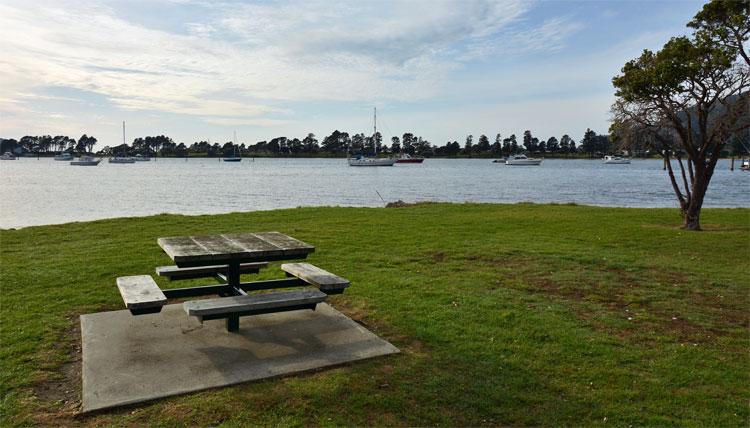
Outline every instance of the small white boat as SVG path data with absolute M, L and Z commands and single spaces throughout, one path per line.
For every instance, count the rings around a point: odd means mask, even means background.
M 392 158 L 380 158 L 372 157 L 358 156 L 355 158 L 349 158 L 347 163 L 351 166 L 392 166 L 395 164 L 396 160 Z
M 741 165 L 740 169 L 744 171 L 750 171 L 750 159 L 743 159 Z
M 603 159 L 604 164 L 630 164 L 631 162 L 629 158 L 622 157 L 620 156 L 606 155 Z
M 17 160 L 16 156 L 11 153 L 10 151 L 6 151 L 4 154 L 0 155 L 0 160 Z
M 77 160 L 72 161 L 71 160 L 70 165 L 82 166 L 94 166 L 98 165 L 101 161 L 101 159 L 96 159 L 91 156 L 82 156 Z
M 57 161 L 72 161 L 73 159 L 73 155 L 68 152 L 64 152 L 54 156 L 54 160 Z
M 540 165 L 544 159 L 536 158 L 529 158 L 521 153 L 520 155 L 512 156 L 508 157 L 505 162 L 506 165 L 522 165 L 520 166 L 529 165 Z
M 108 159 L 109 164 L 110 163 L 123 164 L 131 164 L 136 162 L 136 161 L 133 157 L 121 156 L 116 156 Z
M 374 145 L 374 156 L 370 157 L 362 155 L 359 155 L 354 158 L 347 158 L 349 166 L 392 166 L 396 163 L 396 159 L 392 158 L 381 158 L 377 157 L 377 145 Z M 374 128 L 373 139 L 377 134 L 377 118 L 376 107 L 374 110 Z
M 400 157 L 396 158 L 396 163 L 421 163 L 425 160 L 424 159 L 423 157 L 413 157 L 408 154 L 404 153 L 400 156 Z
M 136 154 L 134 158 L 135 161 L 138 162 L 150 161 L 151 160 L 150 157 L 144 156 L 140 154 Z

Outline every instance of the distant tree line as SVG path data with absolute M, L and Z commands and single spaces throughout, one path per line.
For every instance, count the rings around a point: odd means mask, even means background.
M 168 136 L 162 135 L 135 138 L 131 144 L 104 147 L 95 154 L 103 156 L 131 156 L 135 155 L 173 157 L 200 156 L 214 157 L 229 156 L 235 153 L 244 156 L 322 156 L 339 157 L 360 154 L 382 153 L 386 155 L 406 153 L 413 156 L 436 157 L 503 157 L 523 153 L 534 155 L 573 156 L 583 156 L 596 157 L 617 151 L 618 147 L 608 135 L 601 135 L 588 128 L 578 144 L 567 133 L 558 138 L 554 136 L 544 139 L 533 136 L 530 130 L 524 131 L 520 140 L 515 134 L 505 137 L 498 133 L 492 143 L 486 135 L 480 135 L 476 142 L 473 135 L 468 135 L 462 145 L 457 141 L 449 141 L 440 146 L 412 133 L 404 133 L 401 137 L 393 135 L 387 143 L 379 132 L 370 136 L 361 133 L 353 134 L 336 130 L 320 141 L 311 133 L 301 139 L 297 138 L 279 137 L 253 144 L 225 142 L 196 141 L 189 145 L 175 142 Z M 0 139 L 0 152 L 13 151 L 17 153 L 49 153 L 54 152 L 91 153 L 97 141 L 95 137 L 84 134 L 77 140 L 64 136 L 25 136 L 19 140 L 11 139 Z M 649 144 L 645 141 L 642 146 L 630 144 L 629 148 L 634 155 L 648 155 Z M 737 144 L 730 147 L 728 154 L 747 154 L 745 145 Z
M 8 151 L 19 153 L 36 153 L 59 152 L 84 153 L 90 153 L 97 142 L 95 137 L 84 134 L 78 140 L 65 136 L 59 135 L 53 137 L 49 135 L 39 136 L 24 136 L 20 140 L 0 138 L 0 152 L 4 153 Z

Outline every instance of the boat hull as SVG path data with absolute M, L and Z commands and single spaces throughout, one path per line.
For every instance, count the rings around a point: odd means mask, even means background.
M 71 160 L 70 165 L 79 166 L 96 166 L 102 161 L 100 160 L 96 160 L 94 161 L 72 161 Z
M 541 159 L 524 159 L 522 160 L 506 160 L 505 163 L 506 165 L 515 166 L 536 166 L 541 165 L 542 161 Z
M 421 163 L 425 160 L 422 158 L 413 158 L 411 159 L 398 159 L 397 158 L 396 163 Z
M 362 158 L 360 159 L 348 159 L 349 166 L 393 166 L 397 160 L 389 158 Z
M 608 155 L 603 158 L 603 163 L 606 164 L 630 164 L 631 162 L 632 161 L 628 158 L 617 156 L 612 155 Z
M 110 163 L 121 164 L 130 164 L 135 163 L 135 159 L 131 158 L 111 158 L 107 161 Z
M 223 158 L 223 161 L 226 162 L 241 162 L 242 158 Z

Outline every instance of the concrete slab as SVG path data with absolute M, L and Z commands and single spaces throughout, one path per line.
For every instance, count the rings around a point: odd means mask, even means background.
M 81 315 L 82 353 L 82 408 L 86 412 L 135 403 L 195 391 L 306 371 L 399 352 L 397 348 L 372 333 L 325 303 L 321 303 L 315 311 L 305 310 L 240 318 L 240 332 L 226 332 L 224 320 L 205 321 L 202 325 L 185 314 L 181 304 L 168 305 L 158 314 L 134 316 L 127 310 Z

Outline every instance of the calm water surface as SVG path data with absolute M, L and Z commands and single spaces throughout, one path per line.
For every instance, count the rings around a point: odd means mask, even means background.
M 105 160 L 96 167 L 81 167 L 48 158 L 22 158 L 15 161 L 0 161 L 0 228 L 9 228 L 161 213 L 204 214 L 309 206 L 383 206 L 383 200 L 512 203 L 526 201 L 538 203 L 574 203 L 604 206 L 637 207 L 676 207 L 676 200 L 660 160 L 635 160 L 631 165 L 605 165 L 599 160 L 547 160 L 539 167 L 504 166 L 485 159 L 428 159 L 422 164 L 403 164 L 392 167 L 349 167 L 344 159 L 246 159 L 239 163 L 227 163 L 214 159 L 167 159 L 131 164 L 109 164 Z M 750 173 L 737 170 L 730 172 L 728 161 L 721 161 L 711 182 L 705 204 L 709 207 L 749 207 Z

